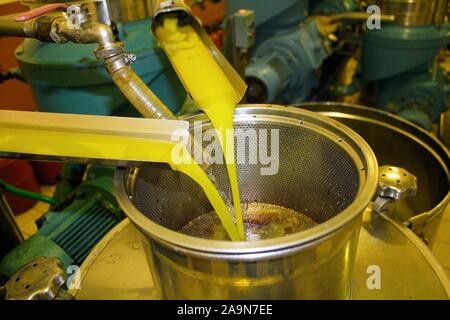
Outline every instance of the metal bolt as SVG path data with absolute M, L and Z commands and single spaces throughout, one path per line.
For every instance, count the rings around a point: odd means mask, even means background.
M 128 66 L 129 65 L 135 62 L 137 58 L 135 54 L 131 54 L 127 53 L 124 56 L 125 62 Z

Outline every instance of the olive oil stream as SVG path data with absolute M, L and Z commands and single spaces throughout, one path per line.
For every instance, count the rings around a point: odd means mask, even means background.
M 194 160 L 186 148 L 181 146 L 176 142 L 165 142 L 153 140 L 146 138 L 102 135 L 93 133 L 58 132 L 35 130 L 29 130 L 21 128 L 0 128 L 0 150 L 15 153 L 43 154 L 50 156 L 59 156 L 90 159 L 113 159 L 136 160 L 149 162 L 168 163 L 172 169 L 186 174 L 201 186 L 216 212 L 228 213 L 227 207 L 221 196 L 206 174 Z M 238 234 L 231 215 L 222 213 L 220 220 L 232 240 L 237 241 L 241 239 Z
M 241 240 L 245 240 L 245 236 L 240 197 L 235 161 L 233 126 L 235 108 L 241 99 L 219 65 L 191 25 L 179 26 L 177 18 L 166 18 L 161 25 L 156 28 L 156 34 L 161 45 L 169 57 L 176 71 L 193 99 L 199 107 L 209 118 L 216 131 L 219 142 L 222 148 L 228 173 L 232 194 L 237 231 Z M 230 216 L 230 211 L 216 209 L 216 213 L 222 221 L 226 219 L 225 216 Z M 214 191 L 205 189 L 206 194 Z
M 222 197 L 207 175 L 191 156 L 188 150 L 177 142 L 173 142 L 152 140 L 148 138 L 124 136 L 111 136 L 94 132 L 58 131 L 56 135 L 50 128 L 35 130 L 25 127 L 0 127 L 0 150 L 5 152 L 91 159 L 105 159 L 132 160 L 164 163 L 168 163 L 172 169 L 186 174 L 201 186 L 232 241 L 245 240 L 236 171 L 234 161 L 234 139 L 227 139 L 226 132 L 233 129 L 233 118 L 235 106 L 239 103 L 239 98 L 226 77 L 196 33 L 190 26 L 178 27 L 177 20 L 166 19 L 163 26 L 157 29 L 161 43 L 167 51 L 179 74 L 193 98 L 210 119 L 217 132 L 219 141 L 223 149 L 231 185 L 235 211 L 236 224 L 229 210 Z

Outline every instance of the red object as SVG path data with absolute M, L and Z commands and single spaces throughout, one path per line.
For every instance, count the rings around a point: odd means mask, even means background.
M 209 35 L 211 39 L 216 46 L 219 50 L 222 50 L 224 45 L 224 41 L 225 33 L 223 29 L 218 29 L 218 30 L 211 33 Z
M 212 1 L 205 1 L 203 9 L 198 5 L 192 6 L 192 10 L 195 15 L 201 19 L 203 25 L 209 26 L 223 22 L 225 11 L 225 1 L 221 1 L 217 3 L 213 3 Z M 186 1 L 188 4 L 192 1 Z
M 12 79 L 5 82 L 0 85 L 0 109 L 11 110 L 20 110 L 33 111 L 36 109 L 34 99 L 28 85 L 17 79 Z M 0 37 L 0 69 L 5 70 L 19 67 L 15 56 L 15 49 L 23 42 L 23 38 Z M 21 5 L 20 1 L 14 2 L 9 2 L 6 4 L 1 4 L 5 2 L 0 0 L 0 16 L 9 15 L 13 15 L 28 10 L 28 7 Z
M 38 7 L 38 8 L 30 10 L 26 12 L 22 13 L 15 17 L 15 21 L 20 22 L 22 22 L 27 21 L 45 14 L 54 11 L 61 9 L 67 9 L 68 5 L 63 3 L 53 3 L 55 4 L 50 4 Z
M 33 168 L 29 162 L 25 160 L 18 160 L 0 159 L 0 179 L 7 183 L 19 188 L 38 193 L 40 192 L 40 186 L 34 173 Z M 30 209 L 35 205 L 37 201 L 21 197 L 5 192 L 5 196 L 14 214 L 19 214 Z
M 32 164 L 35 174 L 40 184 L 47 185 L 52 185 L 56 184 L 58 176 L 63 168 L 64 163 L 43 162 L 37 161 L 33 161 Z

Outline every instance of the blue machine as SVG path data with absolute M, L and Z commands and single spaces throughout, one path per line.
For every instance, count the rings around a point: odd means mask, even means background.
M 316 23 L 308 22 L 295 30 L 280 34 L 266 41 L 259 46 L 252 58 L 251 62 L 245 72 L 248 85 L 248 98 L 250 102 L 255 102 L 268 103 L 276 101 L 282 103 L 293 103 L 302 101 L 306 99 L 314 88 L 318 86 L 318 76 L 315 70 L 319 69 L 323 61 L 329 56 L 329 52 L 323 44 L 324 40 L 317 29 Z
M 370 95 L 369 105 L 398 114 L 430 130 L 433 123 L 437 122 L 442 112 L 447 110 L 447 99 L 449 91 L 448 80 L 435 62 L 436 55 L 448 44 L 448 25 L 442 17 L 445 1 L 412 1 L 399 5 L 397 1 L 382 0 L 382 13 L 395 15 L 396 19 L 395 23 L 383 23 L 381 30 L 365 30 L 361 40 L 359 36 L 350 40 L 356 43 L 362 40 L 362 56 L 359 76 L 340 95 L 350 94 L 360 90 L 362 86 L 371 90 L 364 90 Z M 332 46 L 326 37 L 319 32 L 316 22 L 306 18 L 319 15 L 328 16 L 341 13 L 361 11 L 358 0 L 317 0 L 313 1 L 299 0 L 273 1 L 227 0 L 227 13 L 230 17 L 241 8 L 255 11 L 256 39 L 255 48 L 249 51 L 250 60 L 244 72 L 249 86 L 247 98 L 249 102 L 292 104 L 311 98 L 311 93 L 318 87 L 321 68 L 324 62 L 332 53 Z M 328 66 L 327 76 L 333 76 L 332 66 Z M 337 84 L 333 90 L 340 88 Z
M 41 256 L 61 258 L 66 267 L 73 264 L 80 265 L 98 241 L 124 217 L 115 199 L 113 192 L 113 182 L 114 168 L 108 168 L 93 166 L 85 173 L 85 166 L 75 165 L 65 165 L 59 181 L 55 196 L 61 203 L 46 214 L 39 223 L 39 231 L 9 253 L 0 263 L 0 275 L 11 277 L 20 267 Z M 116 86 L 100 61 L 94 55 L 97 44 L 88 45 L 71 43 L 59 44 L 46 43 L 31 39 L 27 39 L 15 50 L 21 73 L 30 86 L 39 111 L 81 114 L 135 116 L 140 116 Z M 122 23 L 116 20 L 112 26 L 117 38 L 124 42 L 127 52 L 135 54 L 137 58 L 133 65 L 134 70 L 152 90 L 175 114 L 179 112 L 186 98 L 186 92 L 167 58 L 151 34 L 151 18 Z M 137 2 L 124 0 L 123 5 L 135 6 Z
M 268 103 L 294 103 L 304 101 L 318 85 L 319 76 L 317 72 L 325 59 L 332 53 L 327 39 L 321 35 L 315 21 L 307 21 L 311 9 L 318 13 L 331 14 L 355 9 L 355 1 L 344 0 L 332 1 L 311 1 L 311 8 L 308 0 L 299 0 L 274 1 L 266 0 L 255 1 L 237 0 L 226 1 L 227 7 L 227 14 L 231 15 L 240 9 L 247 9 L 255 11 L 256 37 L 256 49 L 251 54 L 251 60 L 245 71 L 247 82 L 249 86 L 247 96 L 249 102 Z
M 379 30 L 365 30 L 363 37 L 363 50 L 361 70 L 362 80 L 372 88 L 372 92 L 375 99 L 374 106 L 395 113 L 429 130 L 433 129 L 432 125 L 438 121 L 441 113 L 447 110 L 447 99 L 449 92 L 449 86 L 448 81 L 435 60 L 440 50 L 448 44 L 448 23 L 435 24 L 414 25 L 386 24 Z
M 339 13 L 357 11 L 359 11 L 358 0 L 321 0 L 317 1 L 313 0 L 310 3 L 310 10 L 312 15 L 324 15 L 328 16 L 333 15 Z

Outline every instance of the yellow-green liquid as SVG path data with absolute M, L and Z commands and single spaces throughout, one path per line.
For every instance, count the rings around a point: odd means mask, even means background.
M 192 26 L 179 26 L 176 18 L 166 18 L 161 26 L 156 27 L 156 34 L 160 43 L 169 57 L 177 73 L 182 80 L 187 90 L 200 109 L 205 112 L 217 132 L 217 136 L 223 151 L 230 182 L 233 200 L 237 231 L 241 240 L 245 240 L 244 228 L 237 175 L 235 163 L 233 129 L 235 108 L 239 102 L 240 98 L 221 68 L 211 54 L 210 50 L 206 47 Z M 225 216 L 230 216 L 230 212 L 226 210 L 215 210 L 221 220 L 225 220 Z M 204 192 L 212 192 L 210 189 Z
M 59 132 L 55 135 L 55 132 L 6 128 L 0 128 L 0 150 L 15 153 L 24 153 L 92 159 L 113 159 L 134 160 L 163 163 L 168 163 L 174 170 L 179 171 L 189 176 L 201 186 L 216 212 L 228 212 L 227 207 L 221 196 L 206 174 L 192 158 L 187 149 L 181 147 L 175 142 L 166 142 L 156 141 L 144 138 L 112 136 L 87 133 Z M 240 240 L 231 215 L 223 213 L 219 218 L 233 241 Z M 173 156 L 177 153 L 178 158 Z
M 234 158 L 234 140 L 226 137 L 232 137 L 234 110 L 240 99 L 220 67 L 212 57 L 210 51 L 206 48 L 193 28 L 189 26 L 179 27 L 176 19 L 166 19 L 163 26 L 157 28 L 158 37 L 192 97 L 203 111 L 207 114 L 216 130 L 218 138 L 223 150 L 233 196 L 235 221 L 221 196 L 207 175 L 191 156 L 187 149 L 176 143 L 158 141 L 139 137 L 113 136 L 91 133 L 58 132 L 42 130 L 4 128 L 0 128 L 0 150 L 7 152 L 93 159 L 133 160 L 164 163 L 169 163 L 173 170 L 179 171 L 189 176 L 201 186 L 232 241 L 245 240 L 244 230 L 237 177 Z M 173 158 L 175 147 L 179 152 L 179 156 L 182 160 Z

